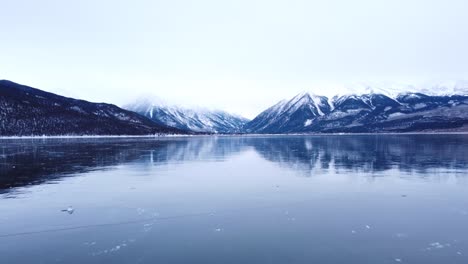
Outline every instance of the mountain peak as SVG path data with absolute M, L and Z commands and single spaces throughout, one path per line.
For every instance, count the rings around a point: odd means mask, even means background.
M 306 104 L 313 103 L 314 100 L 313 99 L 311 95 L 307 92 L 301 92 L 292 98 L 288 103 L 294 105 L 299 103 L 300 104 Z
M 326 97 L 318 95 L 304 91 L 300 93 L 299 93 L 291 99 L 291 101 L 298 100 L 296 101 L 304 100 L 304 102 L 311 101 L 316 101 Z
M 299 93 L 293 98 L 297 98 L 310 97 L 310 93 L 306 91 L 303 91 Z
M 302 126 L 305 124 L 311 125 L 314 119 L 327 114 L 331 111 L 331 107 L 328 101 L 328 97 L 313 95 L 307 92 L 301 92 L 289 100 L 283 100 L 266 110 L 260 114 L 246 126 L 246 131 L 254 131 L 261 132 L 276 133 L 279 131 L 286 131 L 293 128 L 299 124 Z

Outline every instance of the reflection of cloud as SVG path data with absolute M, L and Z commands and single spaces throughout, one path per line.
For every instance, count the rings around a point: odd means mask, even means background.
M 141 164 L 160 165 L 190 161 L 222 161 L 231 156 L 252 148 L 265 159 L 293 169 L 309 172 L 316 170 L 357 171 L 370 173 L 394 169 L 402 171 L 424 171 L 435 168 L 454 169 L 466 169 L 468 162 L 468 136 L 460 135 L 352 135 L 348 136 L 308 136 L 216 137 L 203 137 L 160 139 L 71 139 L 15 140 L 3 141 L 0 157 L 0 192 L 7 192 L 10 188 L 43 183 L 69 175 L 135 161 Z

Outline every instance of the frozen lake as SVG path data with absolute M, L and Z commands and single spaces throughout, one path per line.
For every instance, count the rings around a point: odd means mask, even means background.
M 468 135 L 349 135 L 343 136 L 272 136 L 164 138 L 32 139 L 0 139 L 0 253 L 1 263 L 213 263 L 233 264 L 286 263 L 424 263 L 468 263 Z

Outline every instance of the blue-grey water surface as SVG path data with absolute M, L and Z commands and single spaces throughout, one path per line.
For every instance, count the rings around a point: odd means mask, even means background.
M 216 136 L 177 138 L 18 139 L 0 139 L 0 263 L 211 263 L 373 263 L 468 263 L 468 135 L 339 135 L 333 136 Z

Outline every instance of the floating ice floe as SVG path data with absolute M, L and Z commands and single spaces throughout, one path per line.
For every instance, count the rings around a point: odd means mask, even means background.
M 63 212 L 67 212 L 69 214 L 73 214 L 74 212 L 74 208 L 71 206 L 68 207 L 68 208 L 60 210 Z
M 95 252 L 90 255 L 95 256 L 111 253 L 113 253 L 122 249 L 125 247 L 126 247 L 131 243 L 133 243 L 137 240 L 133 239 L 128 239 L 130 240 L 125 240 L 118 244 L 110 248 L 96 252 Z
M 402 262 L 402 259 L 398 258 L 395 258 L 395 261 L 398 262 Z
M 224 230 L 220 228 L 219 228 L 214 229 L 215 232 L 220 232 Z
M 364 227 L 367 229 L 371 229 L 371 226 L 367 225 Z
M 354 230 L 351 230 L 352 235 L 353 234 L 354 234 L 358 233 Z
M 443 244 L 439 242 L 434 242 L 429 244 L 429 247 L 426 248 L 426 250 L 433 250 L 442 249 L 447 247 L 451 247 L 451 245 L 452 244 L 448 243 Z
M 433 242 L 435 243 L 431 243 L 430 246 L 436 248 L 444 248 L 444 245 L 443 245 L 438 242 Z
M 114 252 L 120 250 L 121 248 L 126 246 L 126 244 L 121 244 L 123 245 L 117 245 L 109 250 L 110 252 Z
M 143 225 L 143 230 L 144 232 L 148 232 L 152 230 L 153 226 L 154 223 L 147 223 Z

